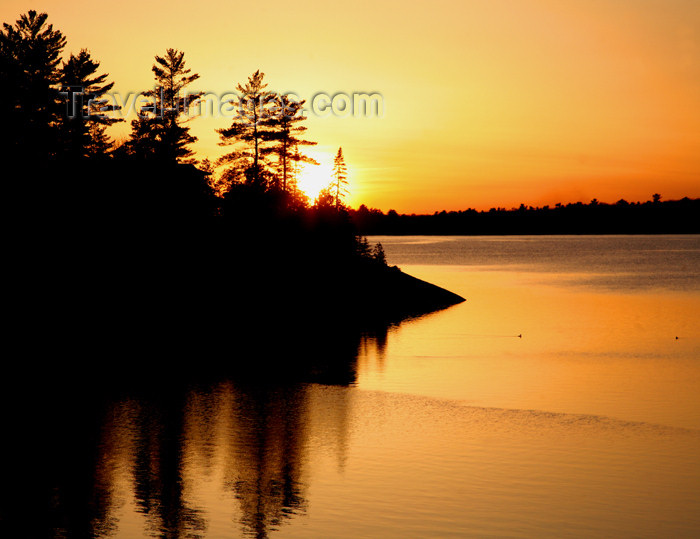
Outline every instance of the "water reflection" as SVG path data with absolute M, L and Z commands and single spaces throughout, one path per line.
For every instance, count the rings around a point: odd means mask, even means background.
M 305 483 L 302 476 L 305 457 L 304 452 L 306 437 L 305 425 L 307 412 L 306 393 L 304 386 L 295 385 L 291 387 L 265 387 L 231 388 L 235 400 L 231 415 L 231 435 L 228 439 L 230 445 L 228 453 L 231 457 L 226 466 L 226 486 L 234 491 L 241 507 L 241 523 L 257 538 L 267 537 L 268 530 L 275 529 L 283 520 L 305 510 Z
M 185 499 L 182 477 L 182 469 L 185 458 L 182 435 L 185 418 L 183 396 L 179 393 L 172 393 L 157 401 L 150 401 L 144 399 L 139 402 L 130 402 L 135 409 L 126 408 L 125 412 L 133 414 L 135 422 L 129 433 L 130 437 L 122 442 L 134 448 L 134 453 L 128 456 L 131 461 L 127 465 L 133 476 L 133 493 L 138 511 L 146 517 L 149 529 L 157 531 L 168 537 L 200 537 L 205 528 L 202 512 Z M 98 469 L 97 477 L 101 475 Z
M 114 403 L 106 410 L 101 437 L 98 443 L 101 453 L 95 469 L 95 490 L 105 493 L 101 498 L 104 504 L 92 520 L 93 535 L 99 537 L 127 528 L 141 529 L 139 535 L 179 538 L 203 537 L 209 531 L 205 508 L 211 504 L 197 494 L 202 481 L 208 482 L 212 491 L 228 498 L 230 518 L 240 523 L 247 534 L 259 538 L 266 537 L 286 519 L 305 510 L 303 470 L 305 441 L 306 391 L 304 384 L 251 386 L 222 382 L 208 387 L 192 388 L 156 399 L 145 397 L 124 399 Z M 132 511 L 123 510 L 132 505 Z
M 307 429 L 310 420 L 309 381 L 346 386 L 356 382 L 358 351 L 375 350 L 378 358 L 385 346 L 389 324 L 368 329 L 318 334 L 312 346 L 292 348 L 285 338 L 286 352 L 271 370 L 265 359 L 273 350 L 248 347 L 245 354 L 257 362 L 223 367 L 216 376 L 176 375 L 161 368 L 131 372 L 128 376 L 105 377 L 98 387 L 85 388 L 81 382 L 69 376 L 5 394 L 2 413 L 6 431 L 1 456 L 7 470 L 0 501 L 0 537 L 143 537 L 194 538 L 208 536 L 249 536 L 263 539 L 290 519 L 306 512 L 308 483 L 306 465 L 309 436 Z M 348 403 L 341 400 L 326 402 L 322 413 L 330 443 L 341 468 L 346 455 Z M 229 516 L 228 522 L 210 519 L 211 510 Z M 274 346 L 274 354 L 281 354 L 280 347 Z

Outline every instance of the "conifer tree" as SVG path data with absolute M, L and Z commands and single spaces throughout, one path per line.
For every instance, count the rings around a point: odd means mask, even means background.
M 224 155 L 217 161 L 217 165 L 229 165 L 235 181 L 239 179 L 241 175 L 245 176 L 246 182 L 265 186 L 266 161 L 264 156 L 268 153 L 264 143 L 270 139 L 268 123 L 275 97 L 273 93 L 265 90 L 267 84 L 263 82 L 264 74 L 258 70 L 250 77 L 245 85 L 238 84 L 237 89 L 241 94 L 238 101 L 238 111 L 230 127 L 217 130 L 221 139 L 220 146 L 234 146 L 234 150 Z
M 282 190 L 288 193 L 288 182 L 292 175 L 292 165 L 304 163 L 318 165 L 317 161 L 299 152 L 299 146 L 312 146 L 318 143 L 299 138 L 308 129 L 300 123 L 307 119 L 303 114 L 304 100 L 298 101 L 290 99 L 288 95 L 274 95 L 274 104 L 270 116 L 261 122 L 265 129 L 263 138 L 272 141 L 273 145 L 263 151 L 267 153 L 272 153 L 277 155 L 278 174 L 282 181 Z
M 154 90 L 143 92 L 144 96 L 151 98 L 150 102 L 139 111 L 139 117 L 132 122 L 131 152 L 139 157 L 174 162 L 193 162 L 192 156 L 194 152 L 188 147 L 198 139 L 189 133 L 189 128 L 183 125 L 187 120 L 183 119 L 203 94 L 203 92 L 188 94 L 184 92 L 185 88 L 199 78 L 199 74 L 190 74 L 192 70 L 185 68 L 184 52 L 169 48 L 163 56 L 156 56 L 152 70 L 155 76 L 156 86 Z
M 61 93 L 66 98 L 66 108 L 62 123 L 62 137 L 65 150 L 70 158 L 92 157 L 106 154 L 113 145 L 105 132 L 106 127 L 123 120 L 110 117 L 106 114 L 116 108 L 107 104 L 104 95 L 112 89 L 114 82 L 106 82 L 108 74 L 97 75 L 100 64 L 92 59 L 89 52 L 83 48 L 77 56 L 71 54 L 69 60 L 63 64 L 60 71 Z
M 346 186 L 347 184 L 347 169 L 342 151 L 342 147 L 340 147 L 334 159 L 333 176 L 333 181 L 332 186 L 335 193 L 335 205 L 336 209 L 340 208 L 342 204 L 342 199 L 347 192 Z
M 61 110 L 61 100 L 56 86 L 60 79 L 59 65 L 66 40 L 62 33 L 47 22 L 48 15 L 31 10 L 19 17 L 14 26 L 4 22 L 0 35 L 0 114 L 3 122 L 0 143 L 0 151 L 5 152 L 10 160 L 26 159 L 34 162 L 54 156 L 59 152 L 57 123 Z

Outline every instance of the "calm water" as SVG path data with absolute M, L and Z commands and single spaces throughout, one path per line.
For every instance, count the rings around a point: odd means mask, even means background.
M 525 237 L 513 238 L 381 237 L 390 264 L 458 293 L 468 301 L 446 310 L 357 337 L 347 384 L 323 385 L 318 383 L 217 379 L 158 394 L 125 392 L 94 412 L 94 430 L 72 442 L 66 461 L 83 471 L 60 474 L 61 458 L 47 467 L 54 499 L 49 526 L 54 536 L 138 538 L 143 537 L 416 538 L 459 537 L 700 537 L 700 237 Z M 290 350 L 290 358 L 314 340 L 313 327 Z

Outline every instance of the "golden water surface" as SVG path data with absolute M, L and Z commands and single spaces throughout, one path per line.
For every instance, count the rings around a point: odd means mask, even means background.
M 95 537 L 277 537 L 281 538 L 590 537 L 700 537 L 700 291 L 696 287 L 697 237 L 686 240 L 647 239 L 639 245 L 622 238 L 616 262 L 608 267 L 594 240 L 564 240 L 569 263 L 523 264 L 520 250 L 538 250 L 556 241 L 533 238 L 529 247 L 507 245 L 511 255 L 481 239 L 418 240 L 382 238 L 390 260 L 411 274 L 459 293 L 468 301 L 448 309 L 398 324 L 358 339 L 354 382 L 335 386 L 301 382 L 216 380 L 156 400 L 130 394 L 114 400 L 101 415 L 91 488 L 88 528 Z M 670 243 L 691 257 L 687 267 L 675 266 L 673 283 L 667 282 L 670 269 L 645 257 Z M 457 256 L 471 249 L 492 250 L 470 265 Z M 436 246 L 445 240 L 456 255 L 435 254 Z M 631 264 L 639 254 L 642 267 Z M 612 247 L 615 238 L 600 241 Z

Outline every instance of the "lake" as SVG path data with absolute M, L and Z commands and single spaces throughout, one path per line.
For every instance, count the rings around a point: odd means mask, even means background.
M 147 537 L 394 538 L 505 537 L 700 537 L 700 236 L 422 237 L 369 237 L 384 246 L 388 262 L 411 274 L 462 295 L 467 301 L 451 308 L 357 335 L 347 383 L 221 378 L 188 384 L 178 391 L 126 392 L 108 400 L 91 415 L 95 428 L 73 438 L 68 448 L 58 451 L 65 433 L 57 432 L 50 449 L 33 456 L 52 495 L 51 517 L 45 522 L 55 536 L 135 538 Z M 290 360 L 314 340 L 314 327 L 289 349 Z M 339 352 L 328 347 L 329 362 Z

